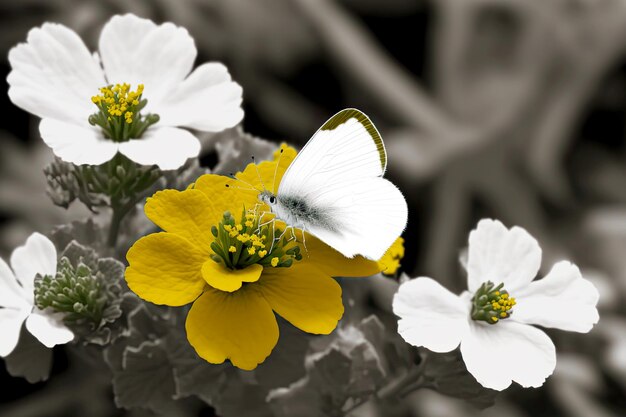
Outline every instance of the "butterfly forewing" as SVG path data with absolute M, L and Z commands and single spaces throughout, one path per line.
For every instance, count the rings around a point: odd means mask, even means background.
M 330 119 L 316 132 L 289 167 L 283 177 L 278 189 L 279 210 L 287 213 L 294 226 L 302 227 L 348 257 L 360 254 L 372 259 L 378 259 L 402 232 L 407 221 L 407 207 L 403 196 L 394 185 L 382 177 L 386 167 L 386 153 L 380 134 L 367 116 L 356 109 L 347 109 L 338 113 Z

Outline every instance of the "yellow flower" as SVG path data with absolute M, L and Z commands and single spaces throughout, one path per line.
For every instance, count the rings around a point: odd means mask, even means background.
M 183 191 L 169 190 L 160 191 L 146 201 L 145 214 L 164 231 L 140 238 L 126 254 L 129 265 L 126 271 L 126 280 L 130 288 L 143 299 L 158 304 L 177 306 L 193 303 L 186 320 L 187 338 L 199 355 L 210 363 L 221 363 L 228 359 L 238 368 L 251 370 L 268 357 L 279 338 L 275 312 L 303 331 L 315 334 L 328 334 L 334 330 L 343 313 L 340 287 L 332 276 L 350 277 L 369 276 L 382 270 L 378 263 L 359 257 L 349 259 L 311 235 L 306 234 L 306 256 L 302 243 L 302 231 L 296 231 L 298 242 L 274 242 L 273 227 L 284 230 L 284 223 L 277 221 L 271 225 L 261 226 L 259 216 L 246 212 L 240 217 L 235 216 L 244 208 L 254 208 L 258 204 L 257 193 L 238 187 L 235 179 L 214 175 L 204 175 L 192 186 Z M 258 167 L 263 182 L 274 191 L 296 152 L 291 148 L 284 148 L 278 168 L 276 160 L 263 162 Z M 265 242 L 264 256 L 247 252 L 250 247 L 230 236 L 226 224 L 234 231 L 241 225 L 241 232 Z M 255 169 L 250 165 L 238 176 L 250 183 L 261 185 Z M 268 207 L 260 206 L 255 213 L 269 211 Z M 246 221 L 254 222 L 255 228 L 244 226 Z M 263 223 L 272 218 L 264 214 Z M 232 245 L 237 252 L 230 251 Z
M 400 266 L 400 262 L 403 258 L 405 253 L 404 244 L 404 240 L 402 237 L 398 237 L 392 245 L 378 262 L 383 274 L 390 276 L 395 275 Z

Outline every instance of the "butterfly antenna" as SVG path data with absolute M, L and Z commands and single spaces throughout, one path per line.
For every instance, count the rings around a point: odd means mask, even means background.
M 264 183 L 260 174 L 260 172 L 256 163 L 255 156 L 253 155 L 252 154 L 251 158 L 253 162 L 257 175 L 262 186 L 264 191 L 267 191 L 267 189 Z
M 256 191 L 258 192 L 260 190 L 253 188 L 249 188 L 234 186 L 232 186 L 228 184 L 225 185 L 226 188 L 230 188 L 239 190 L 252 191 Z
M 231 178 L 237 181 L 239 181 L 246 185 L 250 187 L 249 191 L 256 191 L 260 192 L 263 191 L 258 189 L 258 188 L 251 184 L 241 179 L 236 177 L 234 173 L 230 173 Z M 238 187 L 232 187 L 233 188 L 244 189 L 246 188 Z M 230 184 L 226 184 L 226 187 L 231 188 Z
M 280 151 L 279 157 L 276 165 L 274 174 L 273 179 L 272 191 L 276 189 L 275 186 L 276 185 L 275 183 L 277 175 L 277 171 L 280 164 L 280 161 L 282 157 L 284 150 L 285 149 L 281 148 Z

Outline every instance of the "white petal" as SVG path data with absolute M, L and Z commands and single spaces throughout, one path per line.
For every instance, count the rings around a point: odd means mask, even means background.
M 0 258 L 0 307 L 9 307 L 20 308 L 28 306 L 27 300 L 29 299 L 25 295 L 23 288 L 19 285 L 16 277 L 4 260 Z
M 40 28 L 34 28 L 28 33 L 27 42 L 18 45 L 9 51 L 9 59 L 12 69 L 7 79 L 9 86 L 9 96 L 16 105 L 42 118 L 52 118 L 66 121 L 86 122 L 89 115 L 97 110 L 90 98 L 98 93 L 98 88 L 106 84 L 102 70 L 97 64 L 81 39 L 74 31 L 62 25 L 46 23 Z
M 183 165 L 188 158 L 195 157 L 199 154 L 200 148 L 200 143 L 196 137 L 186 130 L 170 127 L 150 127 L 146 132 L 141 139 L 136 139 L 125 142 L 119 144 L 119 151 L 132 160 L 143 165 L 158 165 L 160 169 L 167 170 L 176 169 Z
M 144 84 L 145 88 L 143 97 L 149 100 L 145 111 L 150 112 L 151 108 L 167 96 L 191 71 L 197 52 L 193 39 L 189 35 L 186 29 L 167 23 L 158 26 L 149 20 L 140 18 L 131 14 L 121 16 L 114 16 L 104 27 L 101 33 L 99 44 L 100 53 L 107 79 L 111 83 L 130 83 L 133 89 L 139 84 Z
M 514 294 L 518 304 L 514 307 L 511 319 L 519 322 L 540 325 L 545 327 L 585 333 L 589 332 L 599 319 L 597 307 L 599 293 L 595 286 L 589 281 L 583 278 L 577 266 L 566 261 L 555 264 L 550 273 L 540 280 L 530 283 L 530 285 Z
M 43 119 L 39 127 L 41 136 L 45 143 L 50 147 L 56 155 L 65 161 L 78 165 L 88 164 L 91 165 L 98 165 L 109 161 L 118 152 L 118 144 L 108 139 L 104 138 L 100 131 L 86 122 L 82 125 L 68 123 L 52 119 Z
M 455 349 L 468 329 L 468 319 L 469 307 L 466 302 L 430 278 L 421 277 L 401 284 L 393 300 L 393 312 L 401 318 L 398 322 L 398 332 L 409 344 L 425 347 L 435 352 L 448 352 Z
M 163 101 L 156 106 L 151 107 L 151 111 L 157 113 L 161 118 L 159 123 L 164 126 L 183 126 L 204 131 L 217 132 L 236 125 L 243 119 L 243 111 L 241 107 L 242 97 L 242 89 L 237 83 L 233 82 L 225 66 L 217 63 L 208 63 L 200 66 L 191 74 Z
M 15 274 L 25 291 L 32 301 L 34 289 L 34 279 L 37 274 L 54 276 L 57 271 L 57 253 L 53 243 L 46 237 L 39 233 L 35 232 L 29 237 L 24 245 L 15 249 L 11 256 L 10 262 Z
M 490 281 L 496 284 L 503 283 L 506 290 L 514 294 L 516 289 L 525 287 L 537 275 L 541 262 L 541 250 L 536 240 L 523 229 L 518 227 L 507 229 L 499 220 L 483 219 L 478 224 L 477 228 L 470 233 L 469 242 L 467 267 L 468 275 L 468 288 L 473 294 L 483 282 Z
M 28 314 L 28 310 L 8 308 L 0 308 L 0 356 L 4 357 L 10 354 L 16 346 L 18 342 L 22 325 Z
M 56 345 L 58 345 L 67 343 L 74 339 L 74 334 L 62 323 L 61 315 L 55 314 L 49 314 L 40 310 L 34 310 L 26 320 L 26 327 L 30 333 L 34 336 L 43 344 L 50 349 Z
M 556 356 L 554 344 L 544 332 L 531 326 L 514 322 L 508 320 L 504 320 L 494 325 L 478 322 L 472 322 L 468 333 L 461 343 L 461 352 L 468 371 L 474 376 L 479 383 L 485 387 L 500 391 L 505 389 L 514 381 L 525 387 L 538 387 L 544 384 L 546 378 L 553 373 L 556 363 Z

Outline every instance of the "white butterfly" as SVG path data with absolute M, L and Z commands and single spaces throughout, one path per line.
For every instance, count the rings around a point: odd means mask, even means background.
M 406 201 L 397 187 L 383 177 L 387 163 L 385 147 L 378 131 L 366 115 L 355 109 L 344 109 L 329 119 L 312 137 L 292 162 L 281 179 L 276 195 L 266 189 L 260 193 L 259 199 L 268 205 L 274 214 L 289 225 L 306 231 L 317 237 L 347 257 L 352 257 L 359 254 L 371 259 L 379 260 L 406 227 L 408 212 Z

